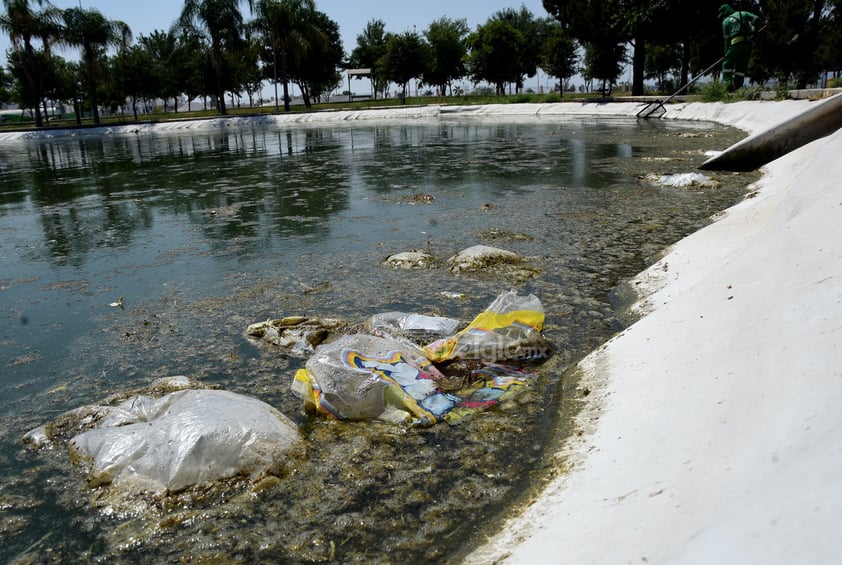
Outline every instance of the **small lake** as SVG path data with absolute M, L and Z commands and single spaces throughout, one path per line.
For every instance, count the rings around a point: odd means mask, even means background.
M 610 293 L 618 283 L 642 270 L 661 249 L 708 223 L 711 215 L 737 202 L 756 175 L 710 175 L 719 188 L 679 188 L 650 181 L 646 176 L 693 172 L 709 149 L 724 149 L 744 134 L 713 124 L 613 119 L 449 118 L 412 121 L 340 122 L 318 126 L 196 122 L 179 131 L 73 135 L 1 142 L 0 155 L 0 561 L 173 561 L 186 560 L 392 562 L 441 561 L 478 537 L 494 534 L 494 519 L 541 471 L 541 455 L 560 407 L 574 392 L 564 387 L 562 371 L 621 328 Z M 305 361 L 247 339 L 243 332 L 250 323 L 292 315 L 323 315 L 360 323 L 373 314 L 396 310 L 471 319 L 508 288 L 539 296 L 546 311 L 545 335 L 558 350 L 533 387 L 514 401 L 454 424 L 407 430 L 382 424 L 309 420 L 290 391 L 293 374 Z M 21 435 L 65 412 L 171 375 L 188 375 L 203 383 L 263 399 L 300 424 L 309 452 L 294 473 L 257 493 L 237 480 L 132 510 L 113 508 L 91 491 L 63 449 L 32 451 L 22 446 Z M 476 243 L 500 247 L 528 258 L 541 273 L 525 281 L 491 273 L 453 275 L 445 267 L 397 272 L 382 265 L 392 253 L 420 249 L 443 260 Z

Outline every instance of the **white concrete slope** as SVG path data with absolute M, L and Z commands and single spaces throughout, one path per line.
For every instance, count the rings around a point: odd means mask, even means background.
M 558 466 L 570 469 L 554 480 L 520 516 L 508 520 L 504 533 L 477 550 L 466 561 L 476 563 L 701 563 L 778 564 L 839 562 L 839 538 L 842 527 L 842 139 L 842 130 L 804 146 L 766 166 L 755 196 L 731 208 L 714 223 L 674 245 L 666 256 L 633 281 L 646 294 L 637 306 L 649 314 L 587 357 L 580 365 L 585 376 L 581 386 L 593 391 L 579 420 L 584 433 L 567 442 L 557 455 Z M 669 117 L 718 121 L 756 131 L 777 123 L 810 102 L 670 105 Z

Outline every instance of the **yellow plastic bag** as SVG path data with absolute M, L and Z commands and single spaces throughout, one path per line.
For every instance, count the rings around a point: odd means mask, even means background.
M 443 362 L 462 359 L 473 359 L 491 363 L 498 362 L 543 359 L 549 356 L 549 345 L 541 334 L 544 321 L 544 311 L 539 299 L 533 295 L 521 297 L 513 289 L 498 296 L 492 304 L 475 318 L 465 329 L 448 338 L 434 342 L 423 348 L 425 356 L 433 362 Z

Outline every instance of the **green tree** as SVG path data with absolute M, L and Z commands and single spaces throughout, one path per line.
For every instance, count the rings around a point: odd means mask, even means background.
M 367 68 L 371 69 L 374 87 L 373 92 L 375 99 L 378 91 L 384 92 L 388 82 L 381 76 L 380 69 L 387 46 L 387 35 L 385 29 L 385 24 L 382 20 L 376 19 L 369 21 L 361 34 L 356 37 L 356 45 L 349 58 L 349 68 Z
M 45 97 L 60 104 L 71 103 L 74 109 L 78 108 L 79 101 L 84 95 L 80 79 L 80 65 L 74 61 L 68 61 L 61 57 L 53 55 L 49 58 L 47 71 L 44 80 L 44 91 Z
M 344 50 L 338 24 L 321 11 L 314 11 L 310 16 L 312 25 L 304 28 L 309 30 L 309 34 L 305 34 L 307 41 L 303 43 L 309 47 L 296 59 L 296 67 L 292 74 L 302 93 L 306 107 L 310 108 L 312 100 L 319 99 L 328 94 L 341 83 L 341 76 L 337 70 L 342 64 L 344 57 Z
M 543 0 L 544 8 L 560 21 L 567 31 L 586 48 L 586 64 L 590 72 L 596 72 L 595 78 L 613 82 L 611 68 L 622 65 L 625 57 L 625 44 L 631 44 L 633 70 L 632 93 L 639 96 L 644 93 L 644 80 L 647 45 L 654 40 L 663 44 L 677 39 L 689 25 L 698 25 L 688 0 L 676 0 L 672 3 L 655 0 L 585 0 L 577 2 L 567 2 L 563 0 Z M 612 55 L 618 57 L 616 62 L 607 61 Z M 694 4 L 703 4 L 706 0 Z
M 89 102 L 92 108 L 94 124 L 100 124 L 98 92 L 98 85 L 105 69 L 102 64 L 107 48 L 114 46 L 125 46 L 131 41 L 131 31 L 128 25 L 121 21 L 108 19 L 95 9 L 70 8 L 63 11 L 64 27 L 61 41 L 67 45 L 81 48 L 83 77 L 88 89 Z
M 586 43 L 585 48 L 584 66 L 582 73 L 585 79 L 590 80 L 596 79 L 602 83 L 601 88 L 602 94 L 606 97 L 621 74 L 623 69 L 622 63 L 624 59 L 626 49 L 624 44 L 613 44 L 607 43 Z
M 242 34 L 244 20 L 239 8 L 240 0 L 186 0 L 177 24 L 182 28 L 191 30 L 197 34 L 202 35 L 207 39 L 210 45 L 211 64 L 214 70 L 216 103 L 219 113 L 225 115 L 227 111 L 224 95 L 225 73 L 225 53 L 240 47 L 243 41 Z M 249 7 L 253 9 L 253 2 L 249 1 Z
M 629 6 L 624 14 L 625 24 L 624 37 L 628 37 L 632 48 L 633 79 L 632 94 L 644 94 L 643 83 L 644 78 L 658 78 L 663 80 L 661 87 L 673 86 L 667 77 L 670 73 L 682 85 L 688 82 L 689 76 L 709 67 L 714 61 L 723 55 L 721 24 L 717 16 L 718 7 L 722 4 L 722 0 L 673 0 L 669 2 L 635 2 Z M 675 59 L 668 63 L 667 58 Z M 668 71 L 665 66 L 673 67 Z
M 43 96 L 43 69 L 41 65 L 49 56 L 49 40 L 57 29 L 57 14 L 54 9 L 48 8 L 39 12 L 31 10 L 30 0 L 3 0 L 4 13 L 0 15 L 0 29 L 8 34 L 14 51 L 18 53 L 17 66 L 31 105 L 34 110 L 36 126 L 41 127 L 43 123 L 40 107 Z M 40 39 L 43 44 L 42 56 L 37 55 L 33 43 L 33 39 Z M 39 7 L 43 4 L 42 0 L 35 0 Z
M 254 96 L 262 90 L 264 77 L 259 64 L 262 50 L 262 44 L 259 37 L 253 35 L 250 29 L 246 29 L 245 42 L 239 53 L 239 62 L 237 70 L 238 82 L 249 97 L 250 106 L 254 106 Z
M 509 22 L 498 19 L 488 21 L 468 37 L 468 44 L 470 51 L 468 62 L 468 71 L 474 82 L 486 81 L 495 85 L 497 95 L 505 94 L 505 83 L 516 83 L 522 80 L 524 66 L 521 59 L 521 55 L 526 49 L 526 40 L 521 32 Z
M 504 22 L 509 24 L 521 33 L 523 41 L 517 54 L 520 67 L 518 77 L 514 81 L 518 92 L 522 90 L 525 78 L 535 76 L 541 56 L 543 37 L 543 27 L 541 21 L 537 19 L 524 5 L 518 10 L 510 8 L 499 11 L 492 15 L 491 20 Z
M 662 92 L 673 91 L 677 89 L 675 83 L 668 78 L 671 76 L 676 76 L 681 69 L 682 63 L 682 53 L 680 47 L 676 44 L 663 45 L 655 44 L 648 47 L 646 54 L 646 78 L 656 80 L 658 89 Z
M 627 5 L 633 5 L 636 1 L 612 0 L 582 0 L 575 2 L 560 0 L 543 0 L 544 8 L 560 22 L 564 29 L 585 48 L 585 56 L 583 73 L 587 79 L 596 78 L 613 82 L 620 73 L 613 73 L 613 69 L 621 65 L 625 54 L 625 44 L 631 39 L 627 26 Z M 612 56 L 617 58 L 613 61 L 609 60 Z
M 0 104 L 6 104 L 12 100 L 12 86 L 13 82 L 11 74 L 8 73 L 4 67 L 0 66 Z
M 832 0 L 829 3 L 829 8 L 822 17 L 820 34 L 821 42 L 817 54 L 822 70 L 833 71 L 837 78 L 842 70 L 842 0 Z M 841 84 L 838 80 L 837 87 Z
M 43 96 L 43 86 L 44 64 L 46 56 L 42 49 L 33 50 L 28 58 L 23 50 L 11 50 L 7 55 L 8 63 L 13 82 L 12 99 L 17 102 L 21 109 L 31 109 L 37 125 L 39 121 L 43 124 L 43 114 L 40 107 Z M 31 68 L 38 68 L 38 74 L 37 88 L 31 81 L 27 80 L 27 65 Z
M 138 120 L 137 105 L 139 99 L 154 98 L 158 96 L 159 92 L 158 86 L 161 82 L 162 65 L 158 65 L 150 51 L 140 44 L 133 46 L 128 46 L 122 49 L 111 60 L 111 86 L 112 100 L 119 101 L 131 100 L 131 110 L 135 120 Z
M 164 31 L 156 30 L 147 36 L 142 35 L 138 37 L 137 42 L 145 53 L 145 57 L 151 68 L 143 74 L 150 75 L 150 80 L 154 81 L 148 88 L 148 94 L 153 97 L 159 98 L 164 101 L 164 111 L 167 111 L 167 99 L 173 99 L 173 106 L 176 113 L 178 109 L 177 99 L 181 91 L 179 87 L 179 75 L 184 70 L 178 63 L 176 57 L 178 46 L 177 34 L 173 31 Z M 134 54 L 135 59 L 141 54 Z
M 548 19 L 543 22 L 544 27 L 542 35 L 543 39 L 541 49 L 540 67 L 547 73 L 561 79 L 561 83 L 578 72 L 578 47 L 576 43 L 558 22 Z
M 393 34 L 388 37 L 386 48 L 381 64 L 383 77 L 387 80 L 398 84 L 402 90 L 401 98 L 405 104 L 407 83 L 414 78 L 418 79 L 423 76 L 429 56 L 429 48 L 418 33 L 408 31 L 401 34 Z
M 305 61 L 312 62 L 311 52 L 325 52 L 329 41 L 327 35 L 316 25 L 315 12 L 315 2 L 311 0 L 258 0 L 256 7 L 256 17 L 254 25 L 259 29 L 271 47 L 273 78 L 275 85 L 280 81 L 283 86 L 284 110 L 289 112 L 289 85 L 291 69 L 300 69 Z
M 430 47 L 430 57 L 422 79 L 425 84 L 436 86 L 442 96 L 447 95 L 447 88 L 452 86 L 453 81 L 464 77 L 467 73 L 465 62 L 467 55 L 467 38 L 470 33 L 466 19 L 454 20 L 443 17 L 432 22 L 424 33 L 426 40 Z
M 827 52 L 824 47 L 837 41 L 842 30 L 839 21 L 839 2 L 824 0 L 799 1 L 795 0 L 770 0 L 750 9 L 761 16 L 765 29 L 755 36 L 752 62 L 749 67 L 749 76 L 755 80 L 763 81 L 770 78 L 777 78 L 780 83 L 799 88 L 815 83 L 824 67 L 838 67 L 841 60 L 826 59 L 820 55 Z
M 175 72 L 176 85 L 174 88 L 180 93 L 184 94 L 188 102 L 188 111 L 192 110 L 192 100 L 201 96 L 205 97 L 214 93 L 216 88 L 216 82 L 210 51 L 202 36 L 189 29 L 180 29 L 176 35 L 176 48 L 171 59 L 171 65 Z

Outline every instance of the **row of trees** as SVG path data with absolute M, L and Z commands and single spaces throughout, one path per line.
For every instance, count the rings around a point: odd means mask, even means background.
M 422 35 L 412 30 L 397 34 L 387 32 L 383 20 L 371 20 L 357 40 L 357 44 L 351 53 L 348 63 L 351 67 L 371 68 L 376 93 L 384 91 L 391 82 L 403 87 L 403 95 L 410 80 L 417 79 L 445 96 L 455 81 L 468 77 L 475 83 L 486 82 L 495 86 L 498 94 L 502 94 L 506 84 L 515 84 L 519 91 L 526 77 L 534 76 L 539 68 L 551 75 L 563 79 L 578 73 L 577 45 L 563 29 L 560 23 L 549 18 L 537 18 L 523 6 L 520 10 L 506 9 L 493 14 L 486 23 L 471 32 L 465 19 L 455 20 L 443 17 L 431 23 Z
M 99 106 L 122 107 L 128 100 L 136 115 L 139 101 L 151 99 L 174 100 L 179 98 L 213 97 L 220 113 L 227 113 L 225 93 L 248 94 L 251 103 L 266 79 L 282 87 L 285 110 L 289 110 L 289 84 L 296 84 L 308 107 L 341 84 L 341 68 L 364 67 L 372 69 L 376 92 L 383 92 L 391 82 L 405 89 L 410 80 L 418 79 L 444 94 L 454 81 L 469 76 L 476 82 L 490 82 L 502 93 L 505 83 L 521 84 L 540 67 L 558 77 L 575 75 L 577 45 L 569 39 L 559 23 L 548 18 L 538 19 L 525 8 L 500 11 L 471 34 L 466 21 L 444 18 L 434 21 L 422 35 L 414 31 L 396 34 L 386 32 L 384 21 L 372 20 L 357 39 L 357 46 L 346 60 L 337 23 L 315 8 L 314 0 L 260 0 L 248 2 L 253 19 L 246 22 L 238 0 L 185 0 L 180 19 L 169 29 L 138 37 L 134 45 L 129 27 L 123 22 L 109 20 L 96 10 L 77 8 L 59 10 L 40 0 L 2 0 L 6 11 L 0 18 L 0 27 L 8 33 L 14 46 L 8 55 L 12 87 L 6 96 L 33 110 L 39 127 L 51 101 L 72 101 L 78 117 L 82 108 L 91 109 L 95 123 L 99 122 Z M 68 62 L 52 52 L 55 45 L 81 47 L 81 63 Z
M 60 10 L 41 0 L 3 0 L 4 12 L 0 17 L 0 29 L 9 34 L 13 47 L 7 54 L 9 72 L 0 72 L 0 101 L 12 99 L 25 108 L 33 108 L 36 124 L 41 127 L 50 102 L 73 102 L 78 120 L 83 108 L 92 111 L 94 123 L 99 123 L 99 106 L 115 109 L 129 101 L 136 115 L 138 101 L 153 99 L 174 100 L 183 94 L 189 101 L 198 97 L 212 97 L 220 114 L 227 113 L 225 92 L 238 97 L 244 93 L 253 99 L 267 79 L 283 83 L 285 104 L 288 110 L 288 86 L 291 81 L 298 86 L 307 104 L 338 85 L 344 54 L 338 25 L 316 9 L 313 0 L 256 0 L 248 3 L 254 18 L 246 22 L 238 0 L 185 0 L 180 16 L 169 30 L 156 31 L 133 42 L 129 26 L 123 22 L 108 19 L 95 9 L 72 8 Z M 56 45 L 81 48 L 80 63 L 67 61 L 53 52 Z
M 43 0 L 2 0 L 5 11 L 0 17 L 0 28 L 12 38 L 8 73 L 0 67 L 0 101 L 12 99 L 33 110 L 38 126 L 49 101 L 72 101 L 78 117 L 83 107 L 91 110 L 96 123 L 100 106 L 115 108 L 129 101 L 136 114 L 139 100 L 212 97 L 220 113 L 227 113 L 226 95 L 255 97 L 266 79 L 283 88 L 284 109 L 289 111 L 289 85 L 297 85 L 308 107 L 341 84 L 340 68 L 371 68 L 375 93 L 383 93 L 392 82 L 404 89 L 413 78 L 445 95 L 455 82 L 465 78 L 494 85 L 500 94 L 508 83 L 521 88 L 526 78 L 539 70 L 563 80 L 577 73 L 612 85 L 629 62 L 633 67 L 632 94 L 644 94 L 645 79 L 656 80 L 661 89 L 669 89 L 722 56 L 722 37 L 716 14 L 720 0 L 542 0 L 550 17 L 538 18 L 524 7 L 499 11 L 472 32 L 465 21 L 441 17 L 421 32 L 388 33 L 383 20 L 371 20 L 357 38 L 356 45 L 346 59 L 338 26 L 310 0 L 248 0 L 249 21 L 240 9 L 240 0 L 185 0 L 181 16 L 170 29 L 138 37 L 134 44 L 128 24 L 107 19 L 99 11 L 76 8 L 58 10 Z M 752 10 L 763 18 L 763 31 L 757 35 L 750 75 L 756 81 L 776 80 L 799 88 L 815 80 L 821 70 L 842 67 L 842 0 L 772 0 L 733 2 L 735 8 Z M 64 60 L 53 52 L 56 45 L 80 48 L 79 63 Z
M 682 84 L 687 82 L 689 74 L 705 68 L 723 55 L 723 44 L 717 12 L 723 0 L 671 0 L 667 2 L 654 0 L 543 0 L 544 8 L 563 24 L 564 29 L 586 47 L 586 56 L 599 79 L 611 80 L 618 75 L 628 45 L 633 69 L 632 94 L 644 94 L 644 78 L 663 79 L 670 74 L 677 74 Z M 734 8 L 753 12 L 762 18 L 762 30 L 754 37 L 754 54 L 748 76 L 761 83 L 775 78 L 779 83 L 799 88 L 815 82 L 823 69 L 839 69 L 842 64 L 842 0 L 738 0 L 730 3 Z

